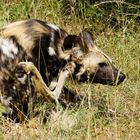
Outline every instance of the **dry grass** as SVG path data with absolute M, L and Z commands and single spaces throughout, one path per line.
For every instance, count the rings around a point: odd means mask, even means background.
M 48 120 L 46 124 L 40 123 L 37 117 L 31 120 L 30 119 L 28 124 L 14 124 L 10 122 L 5 120 L 1 116 L 0 135 L 0 139 L 13 140 L 30 140 L 34 139 L 43 140 L 52 140 L 56 139 L 61 140 L 86 140 L 84 139 L 91 140 L 93 139 L 98 140 L 116 140 L 120 139 L 129 140 L 138 140 L 140 137 L 140 38 L 140 31 L 133 31 L 134 28 L 127 28 L 127 24 L 121 31 L 115 32 L 109 28 L 105 31 L 100 33 L 95 32 L 96 40 L 97 44 L 109 55 L 111 56 L 115 64 L 125 73 L 127 77 L 125 81 L 121 85 L 113 87 L 109 86 L 99 85 L 84 84 L 75 86 L 73 82 L 69 81 L 65 84 L 73 89 L 78 91 L 86 96 L 92 97 L 88 105 L 82 104 L 79 108 L 75 108 L 63 110 L 62 108 L 56 113 L 52 113 Z M 93 26 L 90 22 L 86 21 L 84 22 L 80 20 L 71 12 L 73 18 L 69 20 L 69 17 L 63 17 L 59 11 L 61 7 L 61 3 L 60 3 L 55 0 L 42 1 L 43 2 L 37 1 L 35 4 L 35 1 L 26 2 L 23 0 L 20 2 L 14 0 L 12 4 L 11 4 L 10 0 L 7 4 L 3 1 L 1 1 L 0 12 L 0 25 L 3 25 L 7 23 L 15 20 L 26 19 L 30 17 L 45 20 L 52 23 L 56 23 L 62 27 L 70 33 L 76 33 L 80 32 L 83 26 L 91 29 L 96 26 L 96 22 Z M 0 111 L 3 111 L 2 107 L 0 107 Z

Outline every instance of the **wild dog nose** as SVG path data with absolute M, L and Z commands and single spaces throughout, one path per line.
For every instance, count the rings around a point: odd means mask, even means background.
M 119 84 L 124 81 L 125 77 L 126 77 L 125 74 L 124 74 L 121 72 L 120 72 L 118 80 L 118 83 L 116 84 Z

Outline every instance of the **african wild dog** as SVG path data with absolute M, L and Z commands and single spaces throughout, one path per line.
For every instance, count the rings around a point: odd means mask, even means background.
M 4 105 L 8 107 L 8 113 L 14 113 L 10 106 L 14 104 L 14 101 L 19 102 L 15 105 L 20 104 L 19 97 L 17 97 L 19 91 L 23 94 L 22 90 L 28 91 L 28 80 L 27 76 L 29 72 L 29 79 L 31 78 L 32 74 L 37 78 L 37 77 L 41 77 L 34 83 L 36 85 L 31 85 L 33 90 L 36 90 L 33 88 L 40 87 L 45 88 L 46 92 L 45 97 L 48 93 L 51 99 L 55 98 L 59 99 L 61 91 L 67 77 L 72 74 L 75 80 L 82 82 L 86 81 L 89 77 L 89 80 L 96 83 L 107 84 L 112 85 L 121 83 L 125 79 L 125 75 L 118 70 L 113 66 L 111 61 L 109 57 L 95 46 L 91 33 L 85 31 L 81 32 L 78 36 L 74 35 L 68 35 L 66 32 L 55 25 L 46 23 L 42 21 L 36 20 L 26 20 L 13 23 L 0 29 L 0 85 L 1 101 Z M 32 68 L 35 64 L 35 67 L 40 71 L 38 72 L 33 68 L 28 71 L 24 71 L 29 64 L 27 61 L 31 61 L 34 65 L 30 63 Z M 52 92 L 47 86 L 50 86 L 50 89 L 55 90 Z M 24 95 L 20 95 L 21 101 Z M 46 86 L 40 85 L 36 83 L 40 83 Z M 40 89 L 43 93 L 44 94 L 44 90 Z M 38 75 L 41 74 L 41 76 L 36 76 L 34 75 Z M 35 70 L 35 73 L 31 71 Z M 25 61 L 24 63 L 19 62 Z M 20 87 L 18 89 L 17 85 Z M 43 80 L 41 79 L 42 75 Z M 24 104 L 24 101 L 21 103 Z M 15 77 L 17 78 L 15 81 Z M 58 83 L 56 82 L 58 79 Z
M 41 74 L 46 85 L 51 87 L 52 91 L 55 87 L 54 83 L 61 68 L 63 68 L 69 59 L 69 55 L 63 53 L 62 48 L 63 43 L 64 39 L 67 35 L 66 32 L 55 25 L 51 24 L 48 24 L 45 22 L 37 20 L 27 20 L 23 21 L 19 21 L 8 25 L 0 29 L 0 83 L 0 87 L 1 101 L 7 108 L 6 114 L 13 114 L 13 110 L 10 106 L 20 106 L 24 104 L 24 100 L 22 103 L 23 93 L 29 90 L 28 83 L 26 75 L 23 70 L 18 70 L 18 80 L 15 80 L 15 71 L 19 62 L 26 61 L 31 61 L 37 67 Z M 62 89 L 56 88 L 57 91 L 61 92 Z M 46 90 L 49 92 L 52 94 L 51 90 Z M 36 87 L 42 87 L 40 84 Z M 24 108 L 27 108 L 26 104 Z M 25 105 L 26 103 L 28 101 L 25 101 Z

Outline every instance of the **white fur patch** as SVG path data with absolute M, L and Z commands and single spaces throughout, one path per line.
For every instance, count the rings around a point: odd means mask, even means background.
M 49 87 L 50 90 L 52 90 L 56 87 L 57 83 L 57 78 L 53 78 L 53 79 L 50 84 Z
M 60 96 L 62 89 L 65 83 L 66 79 L 69 75 L 70 74 L 68 70 L 64 70 L 66 71 L 61 71 L 59 77 L 55 90 L 53 91 L 53 95 L 56 100 L 58 100 Z
M 48 26 L 55 30 L 59 30 L 59 27 L 53 24 L 47 24 Z
M 51 32 L 51 40 L 49 45 L 50 47 L 49 46 L 48 51 L 50 56 L 56 55 L 55 51 L 52 47 L 54 46 L 54 41 L 55 37 L 54 36 L 54 32 Z
M 0 38 L 0 50 L 1 50 L 3 54 L 12 59 L 14 59 L 14 56 L 18 53 L 18 49 L 13 41 L 13 40 L 8 39 Z
M 53 31 L 51 31 L 51 39 L 50 43 L 49 47 L 50 45 L 49 49 L 49 53 L 52 57 L 52 55 L 56 55 L 55 51 L 52 47 L 54 46 L 55 38 L 56 40 L 55 36 L 55 32 Z M 53 24 L 47 24 L 49 27 L 58 32 L 61 37 L 60 28 L 59 27 Z
M 10 104 L 11 99 L 12 101 L 12 97 L 11 97 L 6 98 L 5 96 L 0 96 L 0 99 L 1 103 L 5 106 L 9 106 Z
M 51 47 L 49 47 L 48 50 L 50 56 L 56 55 L 55 50 Z
M 24 73 L 23 77 L 19 78 L 16 78 L 22 83 L 20 84 L 25 84 L 26 83 L 27 75 L 25 74 Z
M 13 113 L 13 109 L 9 107 L 10 105 L 10 103 L 12 99 L 12 97 L 5 98 L 7 97 L 3 96 L 0 96 L 0 100 L 3 106 L 5 106 L 6 112 L 4 113 L 8 114 L 12 114 Z

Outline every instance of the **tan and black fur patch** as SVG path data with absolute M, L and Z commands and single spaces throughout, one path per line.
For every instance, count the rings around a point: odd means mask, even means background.
M 113 65 L 111 60 L 108 55 L 107 55 L 96 46 L 94 41 L 93 36 L 90 32 L 83 31 L 78 35 L 68 35 L 68 33 L 54 24 L 49 24 L 45 22 L 37 20 L 27 20 L 23 21 L 18 21 L 10 24 L 0 29 L 0 92 L 0 96 L 2 104 L 6 106 L 8 111 L 7 113 L 14 116 L 18 114 L 17 112 L 18 108 L 21 111 L 23 107 L 23 112 L 26 117 L 27 111 L 30 94 L 35 98 L 40 96 L 44 97 L 48 97 L 52 102 L 60 100 L 61 94 L 63 87 L 67 92 L 67 90 L 64 86 L 65 81 L 69 75 L 73 76 L 74 80 L 81 82 L 89 81 L 93 83 L 98 83 L 112 85 L 117 85 L 124 81 L 125 75 L 121 72 Z M 78 95 L 71 93 L 73 99 L 76 101 L 79 99 L 74 99 Z M 29 68 L 27 72 L 26 70 L 27 66 Z M 30 91 L 30 86 L 33 91 Z M 50 85 L 50 89 L 48 88 Z
M 8 103 L 4 103 L 4 99 L 11 98 L 15 100 L 15 95 L 13 92 L 17 91 L 13 89 L 15 80 L 14 82 L 15 69 L 19 62 L 26 61 L 30 61 L 34 63 L 34 64 L 38 69 L 42 76 L 44 81 L 45 81 L 45 84 L 49 85 L 49 84 L 53 78 L 58 76 L 59 71 L 63 66 L 63 59 L 61 62 L 59 59 L 59 55 L 61 55 L 61 49 L 63 42 L 64 39 L 67 34 L 66 32 L 55 25 L 51 24 L 48 24 L 45 22 L 37 20 L 26 20 L 24 21 L 20 21 L 13 23 L 10 24 L 0 29 L 0 92 L 2 100 L 2 102 L 5 106 L 10 102 L 12 101 L 7 100 Z M 23 87 L 20 89 L 24 89 Z

